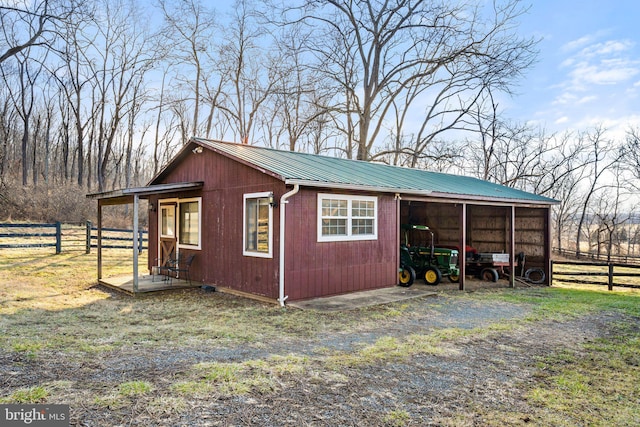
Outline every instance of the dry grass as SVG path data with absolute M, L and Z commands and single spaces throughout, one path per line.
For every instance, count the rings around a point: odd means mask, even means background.
M 414 332 L 411 327 L 429 325 L 439 306 L 435 299 L 428 310 L 424 299 L 346 312 L 325 313 L 284 309 L 249 300 L 195 289 L 137 298 L 117 294 L 95 286 L 96 255 L 76 251 L 55 255 L 48 249 L 0 250 L 0 355 L 17 372 L 25 367 L 38 366 L 33 376 L 23 372 L 28 381 L 16 383 L 4 376 L 0 403 L 69 402 L 74 414 L 82 411 L 83 423 L 99 423 L 94 414 L 110 414 L 115 424 L 128 424 L 134 415 L 146 425 L 189 425 L 188 414 L 203 414 L 212 403 L 271 412 L 272 405 L 299 405 L 297 398 L 317 393 L 320 400 L 333 396 L 357 407 L 364 402 L 361 391 L 380 389 L 383 396 L 390 395 L 383 380 L 376 379 L 377 372 L 411 363 L 412 358 L 435 358 L 449 364 L 463 361 L 474 342 L 487 343 L 490 349 L 518 348 L 518 336 L 536 327 L 539 322 L 560 323 L 597 313 L 622 315 L 627 321 L 640 319 L 639 291 L 616 292 L 582 290 L 575 287 L 508 289 L 451 294 L 438 299 L 496 307 L 502 303 L 528 311 L 515 322 L 507 317 L 481 327 L 465 328 L 443 325 Z M 519 403 L 506 408 L 476 403 L 463 407 L 453 405 L 444 418 L 433 418 L 441 425 L 587 424 L 603 426 L 608 418 L 620 425 L 632 425 L 638 418 L 640 385 L 638 324 L 612 325 L 612 333 L 597 340 L 574 345 L 572 351 L 551 350 L 545 345 L 531 350 L 531 363 L 537 364 L 534 379 L 507 392 Z M 359 422 L 370 425 L 419 425 L 423 421 L 412 405 L 395 397 Z M 103 251 L 105 276 L 131 272 L 130 250 L 109 250 Z M 353 344 L 345 350 L 320 340 L 309 345 L 315 337 L 349 340 L 351 334 L 372 337 Z M 164 359 L 177 355 L 180 362 L 174 365 Z M 429 395 L 419 396 L 425 406 L 431 404 Z M 232 423 L 242 424 L 246 420 L 240 415 Z M 198 352 L 207 352 L 207 358 L 197 359 Z M 415 376 L 407 372 L 407 383 Z M 417 374 L 430 376 L 428 369 Z M 293 391 L 299 394 L 286 400 Z
M 329 314 L 284 310 L 279 307 L 219 294 L 205 294 L 199 290 L 195 290 L 134 298 L 111 292 L 96 285 L 96 253 L 88 254 L 77 251 L 56 255 L 45 248 L 25 250 L 0 250 L 0 329 L 6 331 L 0 338 L 0 346 L 36 356 L 39 351 L 63 348 L 67 351 L 98 354 L 135 343 L 145 347 L 214 346 L 267 341 L 282 336 L 308 335 L 328 331 L 347 330 L 351 327 L 360 326 L 362 321 L 374 324 L 382 318 L 394 318 L 384 314 L 388 310 L 382 309 L 368 311 L 345 321 L 339 313 Z M 132 270 L 130 250 L 104 249 L 103 254 L 103 271 L 105 276 L 126 274 Z

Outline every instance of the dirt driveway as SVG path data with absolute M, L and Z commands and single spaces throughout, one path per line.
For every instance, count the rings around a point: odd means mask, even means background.
M 539 358 L 560 351 L 580 351 L 582 344 L 615 332 L 621 315 L 615 312 L 599 312 L 561 321 L 545 320 L 523 322 L 532 309 L 525 304 L 471 298 L 458 294 L 441 294 L 404 303 L 396 309 L 402 313 L 356 331 L 328 333 L 313 336 L 285 337 L 271 341 L 215 347 L 200 346 L 197 342 L 185 347 L 137 348 L 135 344 L 93 357 L 79 357 L 48 350 L 42 351 L 35 360 L 24 354 L 4 350 L 0 352 L 0 388 L 4 396 L 19 387 L 45 383 L 58 395 L 64 397 L 72 407 L 72 425 L 91 426 L 125 425 L 202 426 L 319 426 L 492 425 L 491 412 L 518 412 L 514 425 L 536 425 L 536 420 L 523 395 L 540 372 Z M 439 337 L 433 350 L 417 351 L 410 357 L 390 356 L 399 342 L 418 343 L 415 337 Z M 126 398 L 113 393 L 119 384 L 131 380 L 142 381 L 152 386 L 152 391 Z M 218 371 L 221 367 L 231 369 L 225 375 L 236 375 L 239 368 L 248 381 L 244 391 Z M 203 387 L 212 383 L 227 387 Z M 384 347 L 385 341 L 396 346 Z

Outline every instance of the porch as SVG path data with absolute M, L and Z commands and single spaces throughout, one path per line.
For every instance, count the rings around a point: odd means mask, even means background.
M 185 183 L 175 183 L 155 185 L 151 185 L 144 187 L 123 189 L 97 193 L 87 194 L 87 198 L 98 200 L 97 225 L 97 278 L 99 284 L 133 295 L 137 293 L 144 293 L 175 289 L 194 287 L 199 285 L 189 285 L 185 281 L 174 279 L 173 283 L 153 281 L 151 275 L 139 275 L 139 257 L 140 252 L 139 243 L 137 238 L 139 226 L 139 207 L 141 199 L 148 199 L 151 195 L 168 194 L 188 190 L 197 190 L 202 188 L 203 182 L 189 182 Z M 133 204 L 133 251 L 132 255 L 133 265 L 132 275 L 103 278 L 103 265 L 102 254 L 103 208 L 107 205 Z M 160 253 L 158 257 L 164 258 L 164 254 Z
M 98 283 L 108 288 L 122 292 L 132 296 L 137 294 L 194 288 L 200 287 L 202 283 L 196 282 L 190 282 L 181 279 L 165 280 L 160 276 L 142 275 L 137 277 L 137 291 L 134 291 L 134 278 L 131 274 L 99 279 Z

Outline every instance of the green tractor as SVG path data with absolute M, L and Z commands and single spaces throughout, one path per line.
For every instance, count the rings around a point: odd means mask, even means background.
M 421 225 L 402 225 L 402 230 L 404 233 L 404 241 L 400 247 L 399 285 L 405 287 L 411 286 L 416 277 L 423 278 L 428 285 L 438 285 L 444 276 L 448 277 L 451 282 L 459 281 L 458 250 L 454 249 L 438 248 L 434 247 L 434 236 L 432 231 L 427 226 Z M 409 232 L 414 236 L 414 241 L 416 235 L 424 235 L 425 239 L 418 239 L 421 245 L 409 244 Z

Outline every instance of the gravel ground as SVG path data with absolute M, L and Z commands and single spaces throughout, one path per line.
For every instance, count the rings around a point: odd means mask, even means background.
M 518 323 L 530 312 L 521 305 L 491 302 L 442 295 L 413 304 L 411 314 L 355 333 L 340 333 L 310 338 L 286 339 L 253 346 L 172 348 L 148 349 L 131 347 L 104 354 L 99 358 L 70 358 L 54 352 L 42 353 L 34 360 L 18 353 L 0 352 L 0 391 L 5 395 L 26 384 L 60 384 L 71 400 L 72 414 L 71 425 L 86 426 L 130 425 L 203 426 L 236 426 L 249 425 L 272 426 L 360 426 L 395 425 L 387 415 L 395 411 L 409 415 L 397 425 L 485 425 L 482 414 L 486 410 L 530 412 L 522 394 L 536 379 L 536 357 L 563 349 L 579 350 L 582 344 L 611 333 L 612 325 L 622 320 L 618 314 L 603 312 L 561 322 L 547 321 L 528 323 L 526 327 L 488 334 L 477 334 L 446 341 L 441 355 L 424 354 L 394 362 L 370 363 L 361 366 L 330 369 L 320 360 L 328 354 L 350 353 L 387 336 L 402 338 L 410 334 L 427 334 L 443 328 L 471 329 L 505 321 Z M 217 393 L 187 398 L 185 407 L 164 412 L 156 407 L 166 398 L 170 407 L 172 392 L 169 385 L 180 380 L 194 364 L 205 362 L 241 362 L 291 354 L 310 358 L 305 373 L 278 376 L 275 391 L 261 393 L 256 390 L 236 397 Z M 133 399 L 131 405 L 96 405 L 91 396 L 110 393 L 117 384 L 134 379 L 154 383 L 155 410 L 150 410 L 150 398 Z M 525 417 L 521 420 L 523 425 L 532 421 Z

